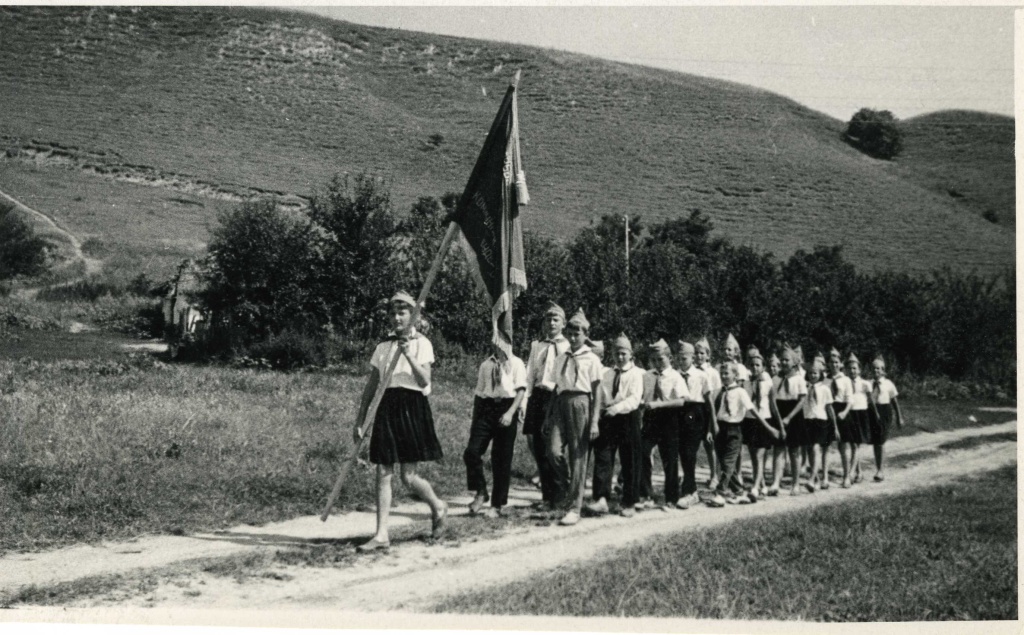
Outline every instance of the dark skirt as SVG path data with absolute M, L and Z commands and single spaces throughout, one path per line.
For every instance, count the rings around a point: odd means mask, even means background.
M 538 388 L 534 389 L 528 400 L 523 425 L 523 434 L 530 435 L 536 435 L 541 433 L 546 415 L 547 408 L 553 393 L 550 391 Z
M 802 412 L 798 411 L 791 419 L 786 429 L 786 438 L 784 442 L 786 447 L 791 448 L 796 448 L 808 444 Z M 799 403 L 799 400 L 777 400 L 776 402 L 779 412 L 780 417 L 785 418 L 793 411 Z
M 835 442 L 835 433 L 834 428 L 828 419 L 806 419 L 805 417 L 804 422 L 806 437 L 806 445 L 827 445 Z
M 742 420 L 742 439 L 744 444 L 750 446 L 755 446 L 761 426 L 760 422 L 756 419 L 747 417 Z
M 891 404 L 876 404 L 878 415 L 876 417 L 870 409 L 869 412 L 870 442 L 875 445 L 883 445 L 888 439 L 892 416 Z
M 840 435 L 840 441 L 847 443 L 862 443 L 866 442 L 870 434 L 868 426 L 867 410 L 854 410 L 850 409 L 845 420 L 841 420 L 837 419 Z
M 863 410 L 851 410 L 847 419 L 853 421 L 851 432 L 853 438 L 852 443 L 870 443 L 870 422 L 869 409 Z
M 440 460 L 444 455 L 435 432 L 434 423 L 428 399 L 421 392 L 403 388 L 387 388 L 378 409 L 370 441 L 370 463 L 384 465 L 402 464 Z

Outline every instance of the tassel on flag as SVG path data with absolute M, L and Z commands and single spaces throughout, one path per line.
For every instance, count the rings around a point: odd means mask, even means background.
M 518 71 L 505 95 L 465 189 L 457 205 L 452 221 L 459 226 L 466 255 L 478 285 L 491 302 L 493 341 L 509 356 L 512 352 L 512 302 L 527 286 L 523 253 L 523 242 L 519 206 L 528 204 L 529 198 L 520 153 L 516 90 L 519 77 Z

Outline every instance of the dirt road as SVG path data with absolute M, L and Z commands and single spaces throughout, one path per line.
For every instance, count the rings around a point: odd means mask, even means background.
M 744 519 L 760 517 L 855 499 L 896 494 L 921 486 L 947 482 L 961 476 L 1007 464 L 1016 460 L 1016 443 L 1000 442 L 955 452 L 955 457 L 930 458 L 905 469 L 893 469 L 887 482 L 862 484 L 846 491 L 835 486 L 827 492 L 781 497 L 757 504 L 713 509 L 701 507 L 685 511 L 648 511 L 633 519 L 610 517 L 587 519 L 574 527 L 525 527 L 495 538 L 439 546 L 413 541 L 397 545 L 386 555 L 358 559 L 352 566 L 333 568 L 275 565 L 263 576 L 239 580 L 202 572 L 193 564 L 196 559 L 265 553 L 284 547 L 307 545 L 318 540 L 367 536 L 373 529 L 373 515 L 365 511 L 333 516 L 326 524 L 311 516 L 259 527 L 244 526 L 225 532 L 184 537 L 151 536 L 124 543 L 75 547 L 42 554 L 13 554 L 0 559 L 0 592 L 9 592 L 29 584 L 46 585 L 88 577 L 181 567 L 187 576 L 166 575 L 156 587 L 134 595 L 120 590 L 70 603 L 77 607 L 154 607 L 204 609 L 296 609 L 307 606 L 327 610 L 366 611 L 417 611 L 427 608 L 443 596 L 490 584 L 499 584 L 575 562 L 596 558 L 612 549 L 668 533 L 709 528 Z M 944 443 L 974 436 L 1014 432 L 1016 421 L 997 425 L 897 438 L 888 445 L 892 456 L 933 449 Z M 426 523 L 425 505 L 396 509 L 395 524 Z M 537 494 L 531 490 L 516 491 L 516 505 L 526 505 Z

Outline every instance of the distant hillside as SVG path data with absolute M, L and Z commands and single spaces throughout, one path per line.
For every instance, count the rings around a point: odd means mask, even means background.
M 196 232 L 225 203 L 258 193 L 276 193 L 295 205 L 334 173 L 369 171 L 388 178 L 401 210 L 419 196 L 461 190 L 510 76 L 521 67 L 520 111 L 525 165 L 532 198 L 524 223 L 528 229 L 563 238 L 605 213 L 631 214 L 652 221 L 704 210 L 724 236 L 782 256 L 819 244 L 845 243 L 848 257 L 862 267 L 925 270 L 946 264 L 989 271 L 1014 264 L 1012 126 L 967 127 L 985 116 L 969 113 L 936 127 L 927 116 L 908 122 L 907 159 L 889 163 L 866 158 L 839 139 L 845 124 L 772 93 L 737 84 L 527 47 L 360 26 L 312 16 L 253 9 L 71 8 L 1 7 L 0 12 L 0 139 L 10 158 L 0 160 L 0 186 L 30 205 L 43 198 L 58 202 L 63 223 L 93 232 L 122 223 L 145 226 L 169 208 L 188 218 L 182 245 L 202 238 Z M 134 203 L 109 208 L 88 180 L 114 179 L 103 196 L 117 197 L 122 184 L 131 185 Z M 65 191 L 34 189 L 62 179 L 39 175 L 60 168 L 76 170 Z M 149 208 L 138 187 L 162 185 L 166 200 Z M 999 223 L 981 218 L 991 207 Z M 113 229 L 103 240 L 118 241 Z

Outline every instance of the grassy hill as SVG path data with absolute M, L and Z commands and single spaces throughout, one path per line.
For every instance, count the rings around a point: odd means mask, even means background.
M 895 162 L 874 161 L 839 139 L 845 124 L 775 94 L 737 84 L 534 48 L 361 26 L 305 15 L 253 9 L 83 8 L 1 8 L 0 18 L 0 144 L 8 150 L 0 162 L 0 189 L 54 216 L 95 248 L 144 268 L 166 268 L 175 257 L 198 250 L 217 211 L 247 196 L 271 193 L 294 205 L 335 173 L 370 171 L 388 179 L 401 210 L 419 196 L 461 191 L 509 78 L 521 67 L 520 112 L 525 167 L 533 201 L 524 220 L 526 228 L 557 237 L 568 236 L 603 213 L 626 213 L 653 221 L 704 210 L 724 236 L 782 256 L 819 244 L 845 243 L 848 256 L 861 267 L 927 270 L 948 263 L 989 272 L 1014 263 L 1012 120 L 971 113 L 918 118 L 908 122 L 907 157 Z M 982 218 L 991 208 L 998 223 Z M 1001 125 L 978 128 L 978 120 Z

